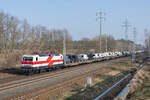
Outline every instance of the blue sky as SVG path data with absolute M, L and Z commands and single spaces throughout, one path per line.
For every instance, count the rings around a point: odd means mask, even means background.
M 126 17 L 127 18 L 132 26 L 132 27 L 129 28 L 129 39 L 132 39 L 133 28 L 134 26 L 137 28 L 137 32 L 138 32 L 136 41 L 139 43 L 143 42 L 144 38 L 144 31 L 143 33 L 144 28 L 150 29 L 150 21 L 149 23 L 150 16 L 150 12 L 149 14 L 150 8 L 150 0 L 0 0 L 0 9 L 7 13 L 8 13 L 19 18 L 20 20 L 27 19 L 30 24 L 33 25 L 39 25 L 37 24 L 43 25 L 50 29 L 60 29 L 67 28 L 72 37 L 77 40 L 83 38 L 83 37 L 87 37 L 91 38 L 97 36 L 99 33 L 99 24 L 96 20 L 96 12 L 100 11 L 101 10 L 105 12 L 106 14 L 106 19 L 103 23 L 103 34 L 106 33 L 110 34 L 117 38 L 125 38 L 124 31 L 122 24 Z

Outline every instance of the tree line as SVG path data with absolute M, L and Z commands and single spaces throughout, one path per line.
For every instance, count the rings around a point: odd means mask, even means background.
M 73 40 L 67 29 L 49 29 L 44 26 L 39 25 L 33 26 L 32 26 L 25 20 L 22 21 L 17 18 L 17 17 L 7 14 L 3 12 L 0 12 L 0 51 L 5 50 L 11 50 L 9 51 L 18 50 L 23 50 L 38 51 L 42 52 L 47 51 L 55 51 L 61 53 L 63 53 L 63 44 L 64 34 L 66 34 L 66 43 L 67 53 L 84 53 L 95 52 L 99 52 L 99 36 L 97 36 L 94 38 L 90 39 L 85 37 L 80 40 Z M 128 49 L 131 49 L 132 48 L 129 48 L 133 43 L 134 42 L 121 39 L 123 40 L 115 40 L 115 38 L 113 36 L 109 35 L 110 36 L 102 35 L 102 51 L 103 53 L 106 49 L 106 37 L 108 42 L 107 43 L 108 51 L 122 51 L 127 49 L 125 46 L 126 44 L 128 45 Z M 140 47 L 141 46 L 137 47 L 140 48 Z
M 20 20 L 16 17 L 8 14 L 2 11 L 0 13 L 0 57 L 1 55 L 0 62 L 0 68 L 2 67 L 6 67 L 19 66 L 20 67 L 21 58 L 23 54 L 30 54 L 34 52 L 44 53 L 49 51 L 53 51 L 59 53 L 63 53 L 63 45 L 64 35 L 65 33 L 66 43 L 66 53 L 69 54 L 89 53 L 93 53 L 100 52 L 99 38 L 99 36 L 94 37 L 89 39 L 90 38 L 85 37 L 79 40 L 73 40 L 67 29 L 49 29 L 46 27 L 41 25 L 37 25 L 33 26 L 28 23 L 27 20 Z M 117 40 L 112 36 L 102 35 L 101 40 L 102 51 L 101 52 L 105 52 L 106 50 L 106 38 L 107 40 L 107 50 L 110 51 L 117 51 L 132 50 L 132 46 L 134 42 L 121 39 L 122 40 Z M 136 45 L 137 49 L 140 49 L 141 47 L 140 45 Z

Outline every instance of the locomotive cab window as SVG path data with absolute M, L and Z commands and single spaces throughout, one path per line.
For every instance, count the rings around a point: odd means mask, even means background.
M 33 61 L 33 57 L 23 57 L 23 61 Z
M 36 61 L 38 61 L 38 57 L 36 57 Z
M 63 58 L 61 55 L 61 60 Z

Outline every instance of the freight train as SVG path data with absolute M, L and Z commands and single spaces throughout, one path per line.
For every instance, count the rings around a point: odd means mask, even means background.
M 22 58 L 22 64 L 21 68 L 24 73 L 39 73 L 45 71 L 49 71 L 53 69 L 60 68 L 68 67 L 69 66 L 75 63 L 82 64 L 90 61 L 91 62 L 106 60 L 108 60 L 120 57 L 126 56 L 130 56 L 131 54 L 131 52 L 127 51 L 123 51 L 125 52 L 111 52 L 99 53 L 79 54 L 68 54 L 64 55 L 55 53 L 41 54 L 37 54 L 23 55 Z M 136 51 L 136 53 L 140 53 L 143 51 Z

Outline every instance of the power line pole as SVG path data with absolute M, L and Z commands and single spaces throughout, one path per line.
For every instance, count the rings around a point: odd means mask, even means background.
M 66 55 L 66 33 L 64 33 L 63 46 L 63 54 Z
M 106 53 L 108 50 L 108 43 L 107 45 L 108 42 L 107 37 L 107 33 L 105 39 L 106 45 L 105 49 L 106 47 Z
M 150 47 L 149 40 L 149 35 L 147 29 L 145 29 L 144 32 L 146 39 L 146 45 L 148 52 L 148 56 L 150 54 L 150 50 L 149 45 Z
M 64 36 L 63 43 L 63 54 L 64 60 L 64 64 L 66 64 L 66 32 L 65 30 L 64 34 L 63 38 Z
M 128 30 L 131 25 L 130 25 L 128 20 L 126 18 L 125 21 L 124 21 L 122 26 L 125 28 L 125 39 L 128 40 Z M 128 44 L 127 42 L 126 50 L 128 50 Z
M 132 57 L 132 62 L 136 61 L 135 60 L 135 56 L 136 44 L 136 36 L 137 32 L 135 26 L 133 29 L 133 44 Z
M 99 21 L 99 26 L 100 24 L 99 28 L 100 26 L 100 32 L 99 41 L 100 45 L 99 43 L 100 47 L 99 45 L 100 49 L 99 47 L 100 52 L 102 52 L 101 44 L 101 40 L 102 30 L 102 21 L 105 20 L 105 13 L 101 11 L 96 13 L 97 19 L 95 19 Z

